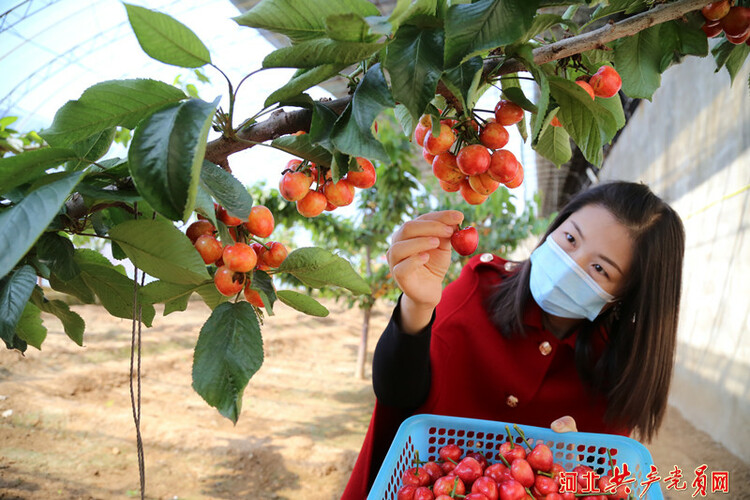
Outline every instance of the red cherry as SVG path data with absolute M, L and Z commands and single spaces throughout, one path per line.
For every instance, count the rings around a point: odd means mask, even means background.
M 717 21 L 711 22 L 707 21 L 701 28 L 704 32 L 708 38 L 712 38 L 720 34 L 722 30 L 721 24 Z
M 501 444 L 500 450 L 499 450 L 508 463 L 512 464 L 513 461 L 517 459 L 524 459 L 526 456 L 526 452 L 523 447 L 512 443 L 507 441 Z
M 590 84 L 586 82 L 581 80 L 577 80 L 575 83 L 585 90 L 590 96 L 593 101 L 595 98 L 595 93 L 593 89 Z
M 519 187 L 522 183 L 524 178 L 524 170 L 521 164 L 519 162 L 517 172 L 513 179 L 505 184 L 505 186 L 511 189 Z
M 534 448 L 527 456 L 526 459 L 531 466 L 536 471 L 540 471 L 547 472 L 551 470 L 553 462 L 553 455 L 551 449 L 546 445 L 542 443 L 538 443 Z
M 738 36 L 733 36 L 725 33 L 725 35 L 728 41 L 733 44 L 738 45 L 739 45 L 746 42 L 750 37 L 750 29 L 743 34 Z
M 270 248 L 262 247 L 262 248 L 258 257 L 260 262 L 270 268 L 278 268 L 288 255 L 288 251 L 282 243 L 278 242 L 270 242 L 266 244 Z
M 495 117 L 498 124 L 505 126 L 513 125 L 523 120 L 523 109 L 512 101 L 502 100 L 496 104 L 495 110 Z
M 454 184 L 459 182 L 466 176 L 459 169 L 456 158 L 456 156 L 449 152 L 444 152 L 434 157 L 432 164 L 433 174 L 439 179 L 448 183 Z
M 457 155 L 456 160 L 459 170 L 466 175 L 475 175 L 483 173 L 487 171 L 490 165 L 491 160 L 491 156 L 488 150 L 482 144 L 472 144 L 462 148 Z
M 500 484 L 500 500 L 521 500 L 526 498 L 526 492 L 523 485 L 514 479 L 510 479 Z
M 200 254 L 205 264 L 212 264 L 222 257 L 223 249 L 221 243 L 218 242 L 214 236 L 206 234 L 202 235 L 196 240 L 194 245 Z
M 470 255 L 476 251 L 478 246 L 478 232 L 476 228 L 472 226 L 468 226 L 468 227 L 455 231 L 451 237 L 451 244 L 454 250 L 461 255 L 464 256 Z M 472 460 L 477 461 L 473 457 Z
M 434 495 L 431 489 L 425 486 L 421 486 L 416 489 L 414 493 L 414 500 L 434 500 Z
M 354 186 L 349 183 L 346 179 L 341 179 L 337 182 L 330 182 L 325 184 L 324 189 L 325 198 L 332 204 L 338 206 L 336 207 L 346 206 L 352 203 L 354 198 L 355 192 Z
M 532 469 L 528 462 L 524 459 L 516 459 L 511 464 L 511 474 L 515 480 L 521 483 L 525 487 L 531 487 L 534 483 L 534 474 Z
M 305 173 L 301 172 L 287 172 L 282 177 L 279 184 L 279 191 L 282 197 L 288 201 L 296 201 L 303 198 L 305 196 L 313 181 L 313 178 Z
M 622 81 L 620 76 L 614 68 L 608 65 L 602 65 L 597 71 L 589 80 L 589 84 L 592 88 L 596 96 L 606 98 L 614 97 L 620 89 L 622 85 Z
M 424 143 L 424 149 L 432 155 L 436 155 L 448 151 L 455 141 L 455 136 L 451 128 L 445 124 L 441 124 L 439 134 L 436 138 L 431 132 L 426 137 Z
M 226 246 L 223 251 L 222 258 L 226 267 L 233 271 L 243 273 L 251 271 L 255 266 L 257 262 L 257 256 L 251 246 L 241 242 L 238 242 L 231 245 Z
M 248 218 L 248 222 L 244 224 L 246 229 L 251 233 L 261 238 L 266 238 L 272 234 L 274 227 L 274 220 L 272 212 L 266 207 L 262 205 L 258 205 L 251 208 L 251 211 Z
M 465 483 L 457 476 L 453 475 L 451 476 L 443 476 L 436 481 L 433 486 L 433 493 L 435 496 L 444 495 L 451 495 L 455 487 L 455 495 L 464 495 L 466 491 Z
M 513 153 L 507 150 L 502 149 L 493 152 L 489 168 L 488 173 L 493 179 L 501 183 L 509 182 L 514 178 L 517 172 L 519 164 L 518 161 Z
M 227 296 L 232 296 L 242 291 L 244 285 L 245 275 L 231 270 L 226 266 L 219 267 L 214 275 L 214 282 L 216 287 L 221 294 Z
M 487 467 L 484 472 L 484 475 L 493 479 L 497 483 L 499 484 L 508 479 L 512 479 L 509 468 L 502 463 L 498 462 Z
M 487 196 L 491 194 L 499 187 L 500 183 L 492 178 L 488 172 L 471 176 L 468 177 L 469 183 L 472 189 L 479 194 Z
M 721 0 L 723 1 L 713 2 L 702 8 L 701 11 L 705 19 L 712 21 L 717 21 L 726 16 L 730 9 L 730 4 L 729 0 Z
M 509 138 L 509 134 L 506 128 L 497 122 L 489 122 L 481 131 L 479 137 L 481 143 L 488 148 L 493 149 L 499 149 L 505 146 L 508 142 Z
M 219 205 L 216 210 L 216 214 L 217 218 L 227 226 L 237 226 L 243 222 L 240 218 L 229 215 L 225 208 Z
M 456 183 L 452 183 L 441 180 L 439 180 L 439 183 L 442 190 L 446 192 L 455 192 L 459 191 L 461 185 L 461 181 L 460 181 Z
M 467 456 L 459 462 L 453 472 L 463 481 L 465 485 L 470 486 L 479 478 L 482 476 L 482 468 L 479 462 L 475 458 Z M 454 243 L 454 239 L 452 236 L 451 242 L 455 249 L 457 245 Z M 474 229 L 473 233 L 477 233 L 475 227 L 470 229 Z M 468 244 L 472 243 L 470 236 Z M 454 238 L 456 234 L 460 234 L 460 231 L 454 234 Z
M 313 190 L 309 190 L 307 195 L 302 199 L 296 202 L 296 206 L 298 211 L 302 216 L 310 218 L 321 214 L 327 205 L 327 200 L 324 194 Z
M 487 476 L 482 476 L 475 481 L 472 485 L 471 490 L 472 493 L 480 493 L 484 495 L 488 500 L 498 500 L 499 496 L 499 491 L 497 482 L 491 478 Z
M 249 281 L 245 286 L 244 291 L 244 296 L 247 302 L 257 307 L 262 308 L 265 306 L 259 292 L 255 290 L 250 287 Z
M 483 203 L 487 200 L 488 196 L 480 194 L 473 190 L 468 180 L 469 179 L 463 179 L 460 184 L 459 190 L 462 196 L 466 202 L 472 205 L 478 205 Z
M 420 467 L 413 467 L 406 470 L 402 475 L 402 484 L 409 485 L 413 485 L 418 487 L 423 486 L 430 484 L 430 476 L 424 468 Z
M 353 171 L 349 171 L 345 177 L 348 182 L 356 188 L 365 189 L 371 188 L 376 183 L 376 172 L 372 163 L 368 159 L 358 157 L 356 160 L 358 164 L 362 169 L 362 172 Z
M 199 220 L 192 223 L 187 229 L 185 234 L 190 240 L 194 244 L 199 237 L 203 235 L 215 235 L 216 229 L 210 221 L 204 220 Z

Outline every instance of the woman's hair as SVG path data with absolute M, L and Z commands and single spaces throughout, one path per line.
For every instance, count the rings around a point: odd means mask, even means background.
M 633 429 L 639 437 L 651 440 L 659 427 L 666 410 L 668 393 L 674 363 L 685 237 L 682 223 L 675 211 L 652 192 L 646 185 L 626 182 L 611 182 L 598 185 L 576 195 L 560 212 L 548 228 L 541 242 L 572 214 L 585 206 L 596 205 L 606 209 L 629 230 L 634 242 L 633 261 L 623 290 L 615 305 L 604 312 L 592 322 L 585 321 L 578 333 L 575 350 L 576 366 L 582 379 L 605 395 L 608 403 L 605 417 L 607 421 Z M 526 305 L 532 298 L 529 286 L 531 262 L 526 259 L 517 267 L 517 271 L 503 280 L 491 294 L 487 304 L 492 322 L 505 336 L 524 335 L 523 316 Z M 602 328 L 606 329 L 609 340 L 601 356 L 595 361 L 591 340 Z

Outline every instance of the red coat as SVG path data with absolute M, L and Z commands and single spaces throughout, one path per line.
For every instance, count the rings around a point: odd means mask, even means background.
M 578 376 L 574 358 L 575 333 L 561 341 L 542 327 L 541 310 L 532 299 L 523 318 L 528 331 L 525 338 L 506 339 L 491 323 L 482 302 L 489 292 L 488 285 L 497 284 L 507 273 L 505 260 L 495 256 L 488 262 L 482 262 L 482 256 L 474 256 L 463 269 L 459 278 L 444 289 L 433 324 L 430 351 L 431 373 L 431 388 L 427 401 L 412 414 L 426 413 L 502 421 L 545 427 L 560 416 L 571 415 L 575 420 L 579 431 L 629 435 L 629 430 L 605 424 L 603 418 L 607 402 L 602 396 L 593 394 Z M 399 425 L 410 413 L 377 402 L 365 440 L 342 500 L 364 500 Z M 599 352 L 606 339 L 599 336 L 595 347 Z

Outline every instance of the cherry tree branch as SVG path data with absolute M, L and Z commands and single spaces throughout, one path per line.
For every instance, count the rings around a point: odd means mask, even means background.
M 611 22 L 600 28 L 537 48 L 533 52 L 535 64 L 542 64 L 572 56 L 590 50 L 603 48 L 606 43 L 638 33 L 650 27 L 679 18 L 706 5 L 706 0 L 679 0 L 675 2 L 660 5 L 652 9 L 615 23 Z M 228 169 L 227 156 L 253 146 L 243 141 L 262 142 L 302 130 L 309 131 L 312 114 L 311 110 L 300 109 L 292 111 L 275 111 L 268 119 L 243 127 L 236 131 L 237 139 L 224 136 L 209 143 L 206 150 L 205 159 Z M 523 64 L 516 60 L 507 60 L 497 68 L 497 60 L 485 60 L 483 72 L 485 77 L 489 75 L 498 76 L 525 70 Z M 338 114 L 342 113 L 351 99 L 351 95 L 327 102 L 327 106 Z M 442 83 L 438 87 L 438 93 L 445 96 L 449 101 L 456 99 Z

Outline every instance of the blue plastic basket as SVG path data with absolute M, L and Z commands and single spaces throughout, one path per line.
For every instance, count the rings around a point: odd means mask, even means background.
M 402 423 L 392 443 L 370 492 L 367 500 L 395 500 L 404 471 L 413 466 L 412 462 L 418 451 L 420 460 L 436 460 L 438 449 L 447 444 L 455 444 L 461 447 L 465 453 L 477 451 L 484 454 L 490 463 L 499 462 L 499 448 L 507 439 L 505 426 L 509 426 L 516 442 L 520 444 L 522 440 L 511 424 L 504 422 L 423 414 L 410 417 Z M 636 440 L 618 435 L 578 432 L 558 433 L 546 428 L 523 425 L 518 425 L 532 446 L 541 441 L 552 450 L 554 460 L 568 470 L 580 464 L 589 466 L 601 475 L 611 470 L 607 450 L 612 455 L 612 464 L 622 468 L 625 463 L 631 476 L 636 481 L 629 484 L 637 499 L 644 487 L 640 483 L 645 480 L 653 461 L 649 450 Z M 654 482 L 647 490 L 644 500 L 664 500 L 659 482 Z

